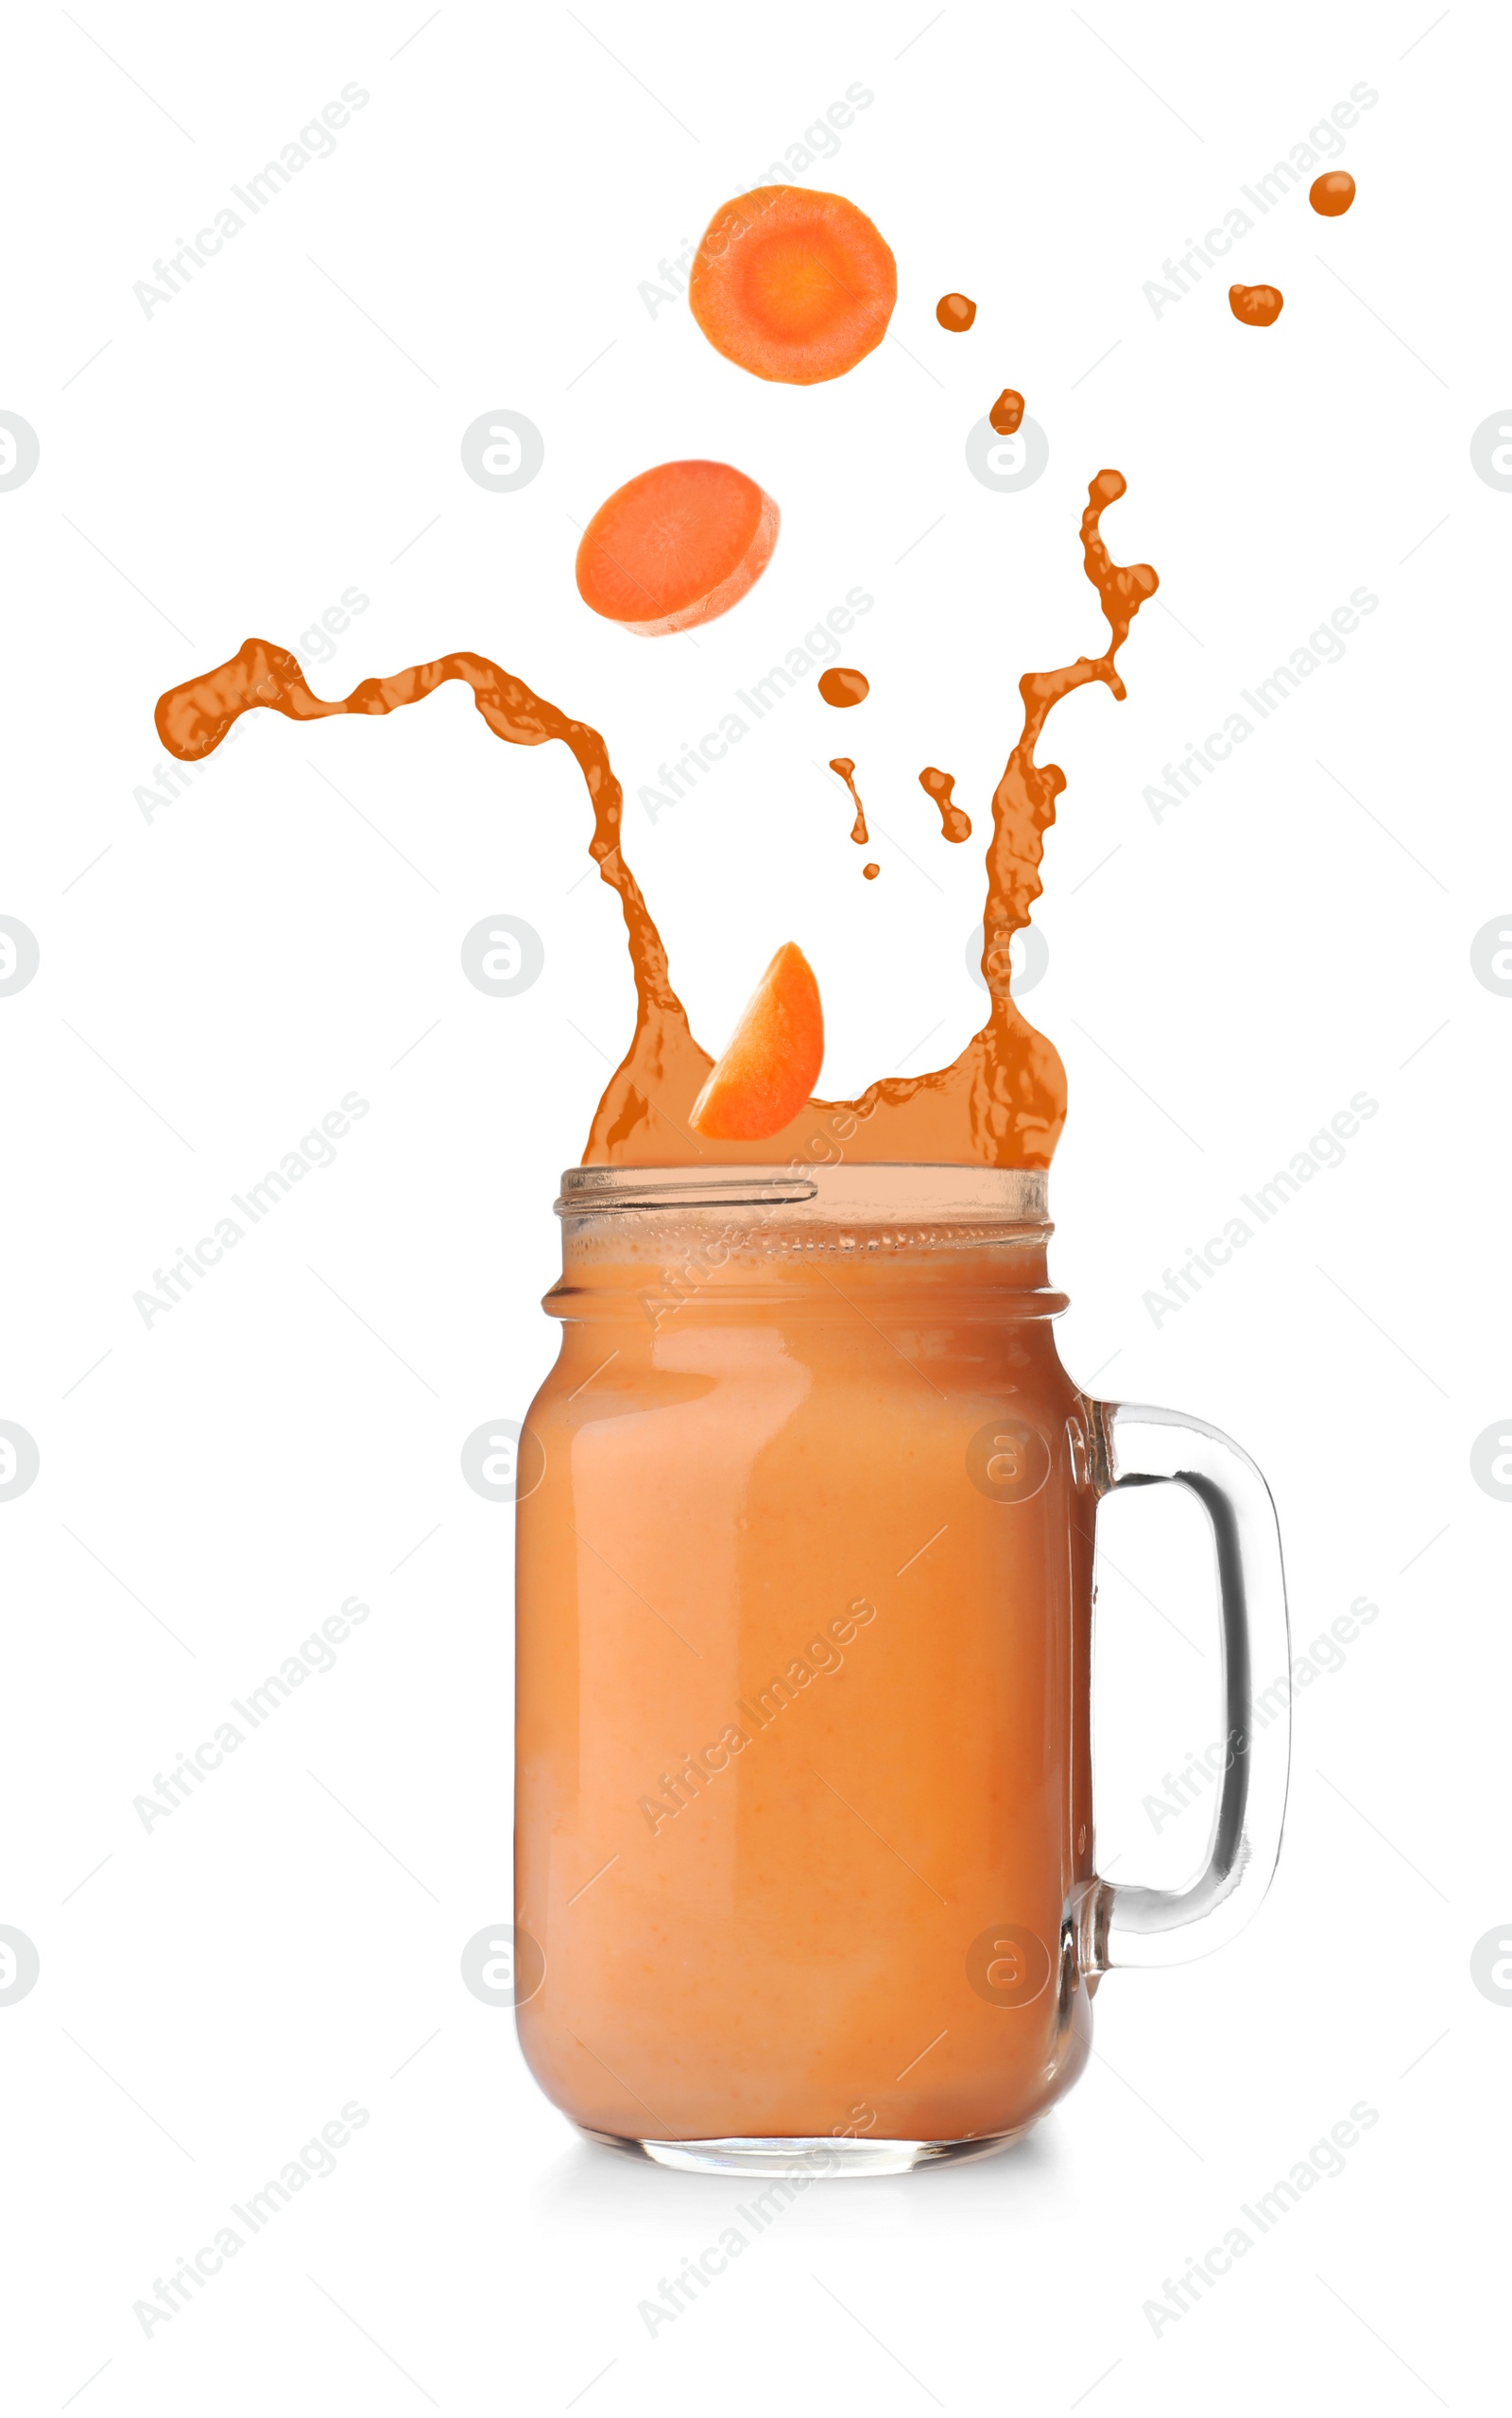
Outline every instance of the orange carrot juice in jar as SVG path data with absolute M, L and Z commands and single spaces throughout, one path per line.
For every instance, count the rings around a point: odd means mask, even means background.
M 580 1167 L 563 1179 L 564 1276 L 545 1305 L 563 1321 L 562 1354 L 527 1417 L 518 1512 L 517 1926 L 535 1943 L 518 2025 L 527 2063 L 546 2094 L 593 2137 L 668 2165 L 738 2171 L 876 2172 L 990 2151 L 1018 2135 L 1073 2082 L 1089 2054 L 1091 1988 L 1109 1965 L 1173 1961 L 1230 1934 L 1263 1893 L 1278 1851 L 1286 1771 L 1284 1722 L 1251 1733 L 1248 1663 L 1285 1664 L 1285 1613 L 1274 1517 L 1263 1481 L 1237 1447 L 1194 1421 L 1087 1400 L 1059 1366 L 1051 1321 L 1066 1301 L 1046 1283 L 1046 1178 L 1040 1170 L 868 1164 L 811 1169 Z M 1215 1538 L 1230 1745 L 1206 1872 L 1181 1893 L 1106 1884 L 1094 1873 L 1090 1721 L 1093 1534 L 1097 1499 L 1113 1485 L 1182 1482 L 1207 1506 Z

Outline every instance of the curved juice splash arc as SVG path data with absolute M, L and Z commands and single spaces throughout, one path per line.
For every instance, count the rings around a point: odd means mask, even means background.
M 352 714 L 383 715 L 418 701 L 452 679 L 464 682 L 493 735 L 512 745 L 566 744 L 579 767 L 594 815 L 590 853 L 622 904 L 636 990 L 637 1016 L 631 1045 L 598 1104 L 583 1156 L 583 1164 L 679 1165 L 839 1159 L 1046 1167 L 1065 1119 L 1065 1075 L 1053 1045 L 1020 1015 L 1009 995 L 1009 942 L 1040 894 L 1043 840 L 1066 778 L 1056 765 L 1037 766 L 1033 752 L 1051 708 L 1074 689 L 1095 681 L 1125 697 L 1114 661 L 1140 606 L 1159 585 L 1149 565 L 1114 565 L 1100 536 L 1100 513 L 1125 492 L 1121 474 L 1103 470 L 1091 483 L 1080 527 L 1086 571 L 1098 594 L 1110 636 L 1103 655 L 1020 680 L 1024 723 L 993 798 L 983 969 L 993 1002 L 988 1021 L 951 1065 L 931 1074 L 881 1080 L 853 1101 L 810 1101 L 783 1131 L 755 1142 L 719 1142 L 691 1134 L 688 1118 L 714 1061 L 697 1043 L 671 983 L 665 948 L 622 851 L 623 792 L 599 733 L 562 713 L 488 658 L 462 652 L 359 683 L 343 700 L 315 697 L 293 653 L 251 639 L 227 664 L 163 695 L 156 710 L 157 730 L 169 752 L 190 762 L 209 755 L 243 712 L 264 706 L 298 722 Z
M 210 754 L 243 712 L 263 706 L 299 721 L 351 715 L 383 716 L 425 698 L 452 679 L 470 686 L 476 708 L 494 734 L 513 745 L 536 746 L 557 738 L 567 745 L 577 762 L 594 812 L 594 830 L 589 852 L 622 900 L 638 993 L 645 1003 L 687 1020 L 670 986 L 667 956 L 641 892 L 620 852 L 624 797 L 600 734 L 566 716 L 488 658 L 458 652 L 390 676 L 363 681 L 342 700 L 324 700 L 312 694 L 296 656 L 265 641 L 249 638 L 228 663 L 160 698 L 154 716 L 159 734 L 173 754 L 190 762 Z
M 630 1051 L 601 1103 L 587 1159 L 615 1155 L 593 1147 L 617 1086 L 627 1090 L 610 1127 L 654 1120 L 656 1093 L 664 1088 L 692 1101 L 713 1063 L 695 1043 L 681 1004 L 671 988 L 666 950 L 621 848 L 623 793 L 600 734 L 560 711 L 488 658 L 461 652 L 359 683 L 344 699 L 325 700 L 313 694 L 295 655 L 264 640 L 249 639 L 229 662 L 163 696 L 155 711 L 156 727 L 165 747 L 181 760 L 197 761 L 210 754 L 243 713 L 262 706 L 298 722 L 349 715 L 383 715 L 419 701 L 451 680 L 464 682 L 490 732 L 509 744 L 533 747 L 556 738 L 567 746 L 577 763 L 594 813 L 590 854 L 621 900 L 637 994 L 637 1022 Z M 676 1139 L 663 1129 L 659 1145 L 670 1161 L 679 1156 Z M 639 1069 L 643 1088 L 624 1084 L 630 1067 Z M 674 1133 L 689 1140 L 674 1118 Z

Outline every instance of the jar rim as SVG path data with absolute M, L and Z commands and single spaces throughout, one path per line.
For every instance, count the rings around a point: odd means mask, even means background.
M 721 1210 L 738 1207 L 786 1209 L 790 1214 L 783 1223 L 831 1222 L 836 1218 L 858 1224 L 930 1221 L 1048 1228 L 1048 1173 L 1044 1168 L 997 1168 L 975 1164 L 911 1162 L 842 1162 L 831 1166 L 713 1165 L 702 1167 L 593 1165 L 564 1170 L 555 1214 L 565 1220 L 632 1212 Z

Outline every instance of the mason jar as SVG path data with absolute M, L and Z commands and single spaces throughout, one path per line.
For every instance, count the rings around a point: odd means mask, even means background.
M 970 1166 L 843 1164 L 809 1168 L 579 1167 L 562 1179 L 563 1273 L 544 1305 L 562 1324 L 560 1352 L 521 1435 L 517 1540 L 516 1905 L 523 2050 L 543 2092 L 593 2138 L 673 2167 L 816 2174 L 891 2171 L 1001 2149 L 1072 2084 L 1089 2055 L 1093 1991 L 1109 1967 L 1173 1963 L 1230 1936 L 1263 1895 L 1279 1851 L 1288 1764 L 1287 1722 L 1252 1720 L 1249 1669 L 1288 1667 L 1280 1550 L 1268 1491 L 1246 1455 L 1210 1425 L 1170 1412 L 1090 1400 L 1057 1356 L 1044 1173 Z M 1095 1513 L 1109 1490 L 1160 1481 L 1187 1487 L 1211 1521 L 1228 1749 L 1202 1877 L 1177 1892 L 1097 1877 L 1090 1728 Z

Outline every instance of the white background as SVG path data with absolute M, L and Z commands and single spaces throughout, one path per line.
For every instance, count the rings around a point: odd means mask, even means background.
M 1 2013 L 8 2405 L 19 2412 L 807 2409 L 850 2392 L 879 2411 L 1483 2407 L 1500 2379 L 1497 2112 L 1512 2015 L 1471 1985 L 1471 1947 L 1512 1913 L 1503 1829 L 1506 1506 L 1474 1483 L 1470 1445 L 1507 1413 L 1504 1112 L 1511 1004 L 1472 975 L 1471 937 L 1512 906 L 1501 716 L 1507 497 L 1474 475 L 1470 434 L 1508 402 L 1503 199 L 1508 26 L 1494 7 L 1059 8 L 500 9 L 39 9 L 11 23 L 0 131 L 10 190 L 1 402 L 39 433 L 36 475 L 2 494 L 7 836 L 0 906 L 39 936 L 38 976 L 1 1004 L 9 1248 L 1 1412 L 37 1438 L 42 1474 L 0 1516 L 5 1552 L 2 1920 L 37 1943 L 39 1985 Z M 1089 2074 L 1021 2150 L 981 2168 L 813 2190 L 654 2340 L 637 2305 L 729 2224 L 735 2187 L 632 2168 L 581 2146 L 526 2076 L 508 2018 L 463 1990 L 462 1943 L 509 1911 L 510 1516 L 463 1485 L 458 1448 L 480 1421 L 523 1414 L 557 1342 L 537 1306 L 558 1246 L 549 1205 L 630 1023 L 615 901 L 583 872 L 590 817 L 566 753 L 497 748 L 456 690 L 388 722 L 252 723 L 148 820 L 157 695 L 258 634 L 292 648 L 348 588 L 369 601 L 312 680 L 326 694 L 453 648 L 492 655 L 605 733 L 627 789 L 627 837 L 699 1035 L 716 1046 L 774 946 L 797 938 L 824 991 L 830 1095 L 952 1057 L 981 1014 L 967 967 L 990 789 L 1017 726 L 1016 677 L 1102 643 L 1075 538 L 1087 479 L 1106 462 L 1130 480 L 1106 534 L 1162 578 L 1124 654 L 1128 702 L 1087 690 L 1053 725 L 1069 786 L 1046 854 L 1048 975 L 1025 1006 L 1066 1058 L 1072 1114 L 1053 1181 L 1066 1365 L 1096 1390 L 1189 1408 L 1236 1433 L 1273 1483 L 1302 1649 L 1361 1596 L 1378 1615 L 1299 1700 L 1288 1842 L 1272 1897 L 1238 1945 L 1192 1969 L 1106 1983 Z M 638 289 L 854 82 L 874 99 L 803 181 L 851 195 L 898 253 L 897 337 L 847 380 L 805 391 L 749 380 Z M 1099 1831 L 1104 1868 L 1173 1882 L 1200 1859 L 1200 1812 L 1157 1829 L 1143 1800 L 1219 1732 L 1206 1560 L 1177 1505 L 1119 1503 L 1101 1601 Z M 694 639 L 638 643 L 586 613 L 572 583 L 576 523 L 649 462 L 705 453 L 738 462 L 781 501 L 782 541 L 751 596 Z M 874 696 L 841 724 L 806 684 L 654 824 L 634 792 L 856 585 L 876 600 L 853 644 Z M 1347 142 L 1360 199 L 1332 223 L 1295 192 L 1159 319 L 1141 290 L 1360 81 L 1380 95 Z M 150 1834 L 131 1802 L 352 1593 L 371 1615 L 300 1695 Z M 1157 823 L 1141 792 L 1362 585 L 1380 609 L 1200 791 Z M 146 1327 L 131 1297 L 352 1090 L 370 1114 L 188 1298 Z M 336 2163 L 150 2338 L 132 2309 L 350 2099 L 370 2115 Z M 369 104 L 177 298 L 145 315 L 131 289 L 351 80 Z M 1361 1090 L 1380 1113 L 1194 1301 L 1157 1322 L 1143 1298 Z M 1200 2305 L 1156 2331 L 1143 2307 L 1362 2099 L 1380 2121 Z M 968 475 L 963 439 L 1005 383 L 1022 389 L 1051 446 L 1038 485 L 999 496 Z M 543 977 L 502 1002 L 464 981 L 461 935 L 502 911 L 542 934 Z M 513 495 L 463 475 L 461 431 L 501 406 L 539 424 L 545 468 Z M 883 873 L 867 885 L 823 758 L 857 755 Z M 946 849 L 915 772 L 952 769 L 977 838 Z M 1268 335 L 1228 316 L 1230 274 L 1286 293 Z M 981 304 L 970 337 L 941 334 L 933 303 L 954 286 Z

